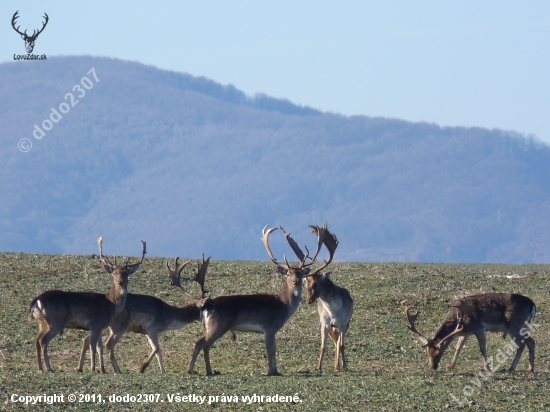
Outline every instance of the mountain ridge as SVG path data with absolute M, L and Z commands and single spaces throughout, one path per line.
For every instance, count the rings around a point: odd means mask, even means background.
M 251 98 L 233 86 L 224 86 L 207 79 L 113 59 L 84 56 L 52 58 L 45 62 L 20 62 L 0 64 L 0 120 L 1 191 L 8 194 L 0 204 L 0 250 L 48 253 L 95 253 L 95 241 L 101 234 L 117 253 L 134 254 L 140 239 L 146 239 L 152 256 L 199 256 L 203 251 L 216 259 L 261 260 L 267 259 L 259 238 L 263 225 L 283 225 L 302 245 L 315 239 L 305 231 L 307 224 L 327 223 L 340 239 L 336 260 L 383 261 L 541 263 L 550 261 L 550 252 L 546 252 L 550 198 L 549 145 L 514 132 L 460 127 L 441 127 L 435 124 L 327 113 L 260 94 Z M 32 136 L 35 124 L 40 125 L 71 91 L 93 66 L 99 80 L 39 141 Z M 16 149 L 17 142 L 25 136 L 34 145 L 27 154 Z M 289 253 L 282 241 L 274 239 L 274 246 L 281 254 Z

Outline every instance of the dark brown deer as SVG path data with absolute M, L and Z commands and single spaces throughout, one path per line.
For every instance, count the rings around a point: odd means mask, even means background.
M 106 294 L 91 292 L 69 292 L 58 290 L 46 291 L 32 300 L 29 311 L 29 317 L 37 320 L 39 325 L 39 333 L 35 343 L 39 371 L 42 371 L 41 353 L 43 356 L 47 371 L 52 371 L 47 349 L 49 342 L 65 329 L 90 330 L 91 370 L 95 371 L 96 348 L 101 343 L 101 333 L 110 323 L 113 318 L 124 309 L 127 300 L 128 276 L 137 271 L 144 259 L 146 252 L 146 243 L 142 241 L 143 246 L 141 260 L 130 265 L 128 259 L 123 266 L 117 266 L 115 257 L 114 264 L 110 263 L 107 257 L 102 255 L 102 236 L 98 240 L 100 257 L 103 261 L 105 270 L 113 276 L 113 283 L 110 291 Z M 104 373 L 104 368 L 100 352 L 100 364 L 101 372 Z
M 25 46 L 28 53 L 32 53 L 34 48 L 35 42 L 40 33 L 44 30 L 49 20 L 48 14 L 44 13 L 45 20 L 43 23 L 43 27 L 39 30 L 34 30 L 32 35 L 30 36 L 27 35 L 27 30 L 24 32 L 20 32 L 19 27 L 21 26 L 15 27 L 16 21 L 18 17 L 18 11 L 16 11 L 12 18 L 12 26 L 15 31 L 22 37 L 25 42 Z
M 317 370 L 322 373 L 322 363 L 326 348 L 327 337 L 330 336 L 334 342 L 336 351 L 335 356 L 335 370 L 340 370 L 340 359 L 343 370 L 347 370 L 347 364 L 345 354 L 345 336 L 348 329 L 353 311 L 353 301 L 348 291 L 334 284 L 329 277 L 330 273 L 320 273 L 331 261 L 338 244 L 336 236 L 329 232 L 326 224 L 321 228 L 314 226 L 309 226 L 313 229 L 311 233 L 317 235 L 319 231 L 324 230 L 324 245 L 330 252 L 329 260 L 325 262 L 326 265 L 309 274 L 306 278 L 307 292 L 307 303 L 311 304 L 317 301 L 318 311 L 320 319 L 321 331 L 321 347 Z
M 275 337 L 278 332 L 296 311 L 300 303 L 302 290 L 302 279 L 309 274 L 323 243 L 323 231 L 319 231 L 317 250 L 311 261 L 307 263 L 309 252 L 304 255 L 291 237 L 285 233 L 287 240 L 295 252 L 301 257 L 298 267 L 291 267 L 285 259 L 285 264 L 281 264 L 274 258 L 269 246 L 268 240 L 269 236 L 276 228 L 267 229 L 267 225 L 262 232 L 262 241 L 271 260 L 276 267 L 278 272 L 285 277 L 281 292 L 276 295 L 266 294 L 222 296 L 212 299 L 207 299 L 202 308 L 202 317 L 206 330 L 206 336 L 196 342 L 192 356 L 188 366 L 188 373 L 192 373 L 197 358 L 202 349 L 204 355 L 207 375 L 213 375 L 209 358 L 209 350 L 214 343 L 229 331 L 255 332 L 264 334 L 268 360 L 268 376 L 280 375 L 277 370 L 276 363 L 276 344 Z
M 115 373 L 121 373 L 113 350 L 125 332 L 131 332 L 145 334 L 153 350 L 138 371 L 142 374 L 155 356 L 157 359 L 161 373 L 165 372 L 159 340 L 159 336 L 164 332 L 181 328 L 192 322 L 200 320 L 200 308 L 202 301 L 184 290 L 180 282 L 180 275 L 184 268 L 189 264 L 191 260 L 178 265 L 179 256 L 175 258 L 173 271 L 166 261 L 166 267 L 171 278 L 171 284 L 177 287 L 184 293 L 194 299 L 194 302 L 182 307 L 174 307 L 153 296 L 136 294 L 128 294 L 124 310 L 113 318 L 109 324 L 110 334 L 105 345 Z M 202 300 L 208 292 L 203 288 L 210 257 L 204 261 L 204 254 L 202 261 L 199 265 L 194 280 L 200 284 Z M 85 353 L 88 347 L 90 335 L 84 338 L 79 364 L 78 371 L 82 371 Z
M 495 332 L 503 332 L 511 337 L 516 350 L 515 357 L 509 370 L 515 370 L 525 346 L 529 348 L 529 366 L 528 371 L 534 373 L 535 343 L 526 326 L 532 323 L 536 314 L 536 307 L 532 300 L 519 294 L 499 293 L 473 295 L 459 300 L 453 304 L 449 313 L 435 334 L 433 339 L 429 339 L 417 331 L 414 324 L 418 316 L 418 311 L 415 315 L 411 315 L 409 307 L 404 306 L 405 311 L 409 324 L 408 328 L 416 335 L 427 349 L 430 369 L 437 369 L 443 355 L 448 346 L 456 337 L 460 337 L 454 356 L 449 367 L 454 368 L 461 349 L 471 335 L 476 335 L 484 362 L 484 370 L 490 370 L 486 352 L 486 331 Z

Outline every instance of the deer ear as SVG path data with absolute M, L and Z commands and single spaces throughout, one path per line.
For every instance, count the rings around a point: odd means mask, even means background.
M 301 273 L 302 278 L 303 277 L 307 275 L 311 272 L 311 268 L 307 267 L 308 268 L 303 269 Z
M 328 273 L 324 273 L 322 276 L 327 279 L 329 278 L 332 272 L 326 272 Z
M 106 264 L 105 263 L 104 268 L 109 274 L 113 274 L 114 271 L 112 266 Z
M 277 265 L 277 269 L 280 274 L 284 276 L 287 276 L 288 274 L 288 270 L 285 266 L 279 265 Z
M 140 266 L 138 265 L 136 266 L 132 266 L 128 268 L 128 274 L 132 274 L 136 272 L 139 268 Z

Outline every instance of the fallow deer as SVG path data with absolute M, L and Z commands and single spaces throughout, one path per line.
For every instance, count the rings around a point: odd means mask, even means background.
M 348 291 L 344 288 L 335 285 L 329 277 L 330 273 L 321 273 L 323 266 L 306 277 L 307 293 L 307 302 L 312 305 L 316 300 L 319 314 L 321 331 L 321 347 L 317 370 L 322 373 L 322 363 L 326 348 L 327 336 L 331 337 L 335 345 L 335 370 L 340 370 L 340 360 L 341 358 L 342 369 L 347 371 L 347 366 L 344 341 L 346 332 L 347 332 L 353 311 L 353 301 Z M 309 226 L 313 229 L 311 233 L 316 234 L 321 230 L 325 230 L 324 240 L 324 244 L 330 252 L 330 256 L 327 265 L 331 262 L 334 252 L 338 245 L 338 241 L 335 235 L 329 232 L 325 223 L 323 229 L 316 226 Z
M 142 374 L 155 356 L 157 359 L 161 373 L 165 372 L 162 356 L 162 351 L 159 344 L 159 335 L 167 331 L 183 328 L 188 324 L 200 320 L 200 310 L 198 306 L 202 305 L 202 301 L 184 290 L 180 282 L 180 275 L 184 268 L 189 264 L 191 260 L 178 265 L 179 257 L 175 257 L 173 271 L 166 260 L 166 267 L 171 278 L 171 284 L 177 287 L 184 293 L 193 298 L 194 302 L 182 307 L 174 307 L 153 296 L 136 294 L 128 294 L 124 310 L 113 318 L 109 326 L 110 334 L 105 345 L 116 374 L 121 373 L 113 350 L 125 332 L 131 332 L 143 334 L 147 336 L 152 351 L 138 371 Z M 208 292 L 204 288 L 205 275 L 211 258 L 204 260 L 204 254 L 202 261 L 199 265 L 194 279 L 200 286 L 202 300 Z M 85 353 L 87 351 L 90 335 L 84 338 L 79 364 L 78 371 L 82 371 Z
M 91 370 L 95 372 L 96 347 L 100 344 L 102 330 L 108 326 L 113 318 L 124 309 L 127 300 L 128 276 L 137 271 L 144 259 L 146 252 L 146 243 L 142 241 L 143 246 L 141 260 L 131 265 L 128 259 L 123 266 L 117 266 L 115 257 L 114 264 L 110 263 L 108 258 L 102 255 L 102 236 L 98 241 L 100 257 L 103 262 L 105 270 L 113 276 L 113 283 L 110 291 L 106 294 L 91 292 L 70 292 L 58 290 L 52 290 L 45 292 L 33 299 L 30 305 L 29 318 L 38 320 L 39 327 L 39 333 L 35 343 L 39 371 L 43 371 L 42 366 L 41 355 L 42 353 L 47 371 L 52 371 L 47 349 L 49 342 L 65 329 L 90 330 Z M 105 372 L 100 352 L 100 365 L 101 373 Z
M 207 375 L 213 375 L 209 358 L 209 350 L 214 343 L 229 331 L 233 332 L 237 331 L 263 333 L 265 341 L 268 359 L 268 376 L 280 375 L 277 370 L 276 363 L 276 334 L 286 323 L 296 311 L 300 303 L 302 290 L 302 279 L 309 274 L 323 243 L 323 231 L 319 231 L 317 250 L 311 261 L 307 262 L 309 252 L 304 255 L 291 237 L 285 234 L 287 240 L 295 252 L 300 253 L 302 257 L 298 267 L 291 267 L 285 257 L 285 264 L 281 264 L 274 258 L 269 246 L 268 240 L 269 236 L 276 228 L 267 229 L 267 225 L 262 232 L 262 240 L 269 256 L 279 273 L 285 277 L 281 292 L 276 295 L 266 294 L 221 296 L 213 299 L 207 299 L 202 308 L 202 317 L 206 330 L 206 336 L 196 342 L 191 359 L 188 365 L 188 373 L 193 373 L 194 366 L 201 349 L 204 354 Z
M 454 367 L 460 352 L 469 337 L 475 334 L 484 360 L 484 369 L 489 372 L 490 368 L 486 352 L 486 331 L 495 332 L 503 332 L 511 337 L 516 350 L 515 357 L 509 370 L 514 372 L 526 344 L 529 350 L 529 372 L 534 373 L 535 342 L 526 326 L 532 323 L 536 314 L 536 307 L 532 300 L 519 294 L 501 293 L 493 293 L 470 296 L 460 299 L 453 304 L 449 313 L 436 332 L 433 339 L 429 339 L 417 331 L 414 324 L 418 315 L 418 311 L 414 316 L 410 312 L 410 308 L 404 305 L 409 330 L 416 334 L 427 349 L 430 369 L 437 369 L 444 352 L 455 337 L 460 336 L 454 356 L 450 364 L 449 369 Z

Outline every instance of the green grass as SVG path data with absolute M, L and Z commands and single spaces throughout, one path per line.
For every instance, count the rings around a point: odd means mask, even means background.
M 91 374 L 88 360 L 83 374 L 75 372 L 84 331 L 68 330 L 49 345 L 54 374 L 42 374 L 37 371 L 34 343 L 38 328 L 35 321 L 29 322 L 27 317 L 30 300 L 41 292 L 52 289 L 107 292 L 112 278 L 103 270 L 98 258 L 87 256 L 34 255 L 5 253 L 0 255 L 0 390 L 3 396 L 3 409 L 27 408 L 7 401 L 12 395 L 69 394 L 100 394 L 107 399 L 111 395 L 161 394 L 162 403 L 145 404 L 117 403 L 100 405 L 115 410 L 167 410 L 184 407 L 194 410 L 355 410 L 393 411 L 467 409 L 486 411 L 520 411 L 543 410 L 550 407 L 549 389 L 550 344 L 547 311 L 549 301 L 548 280 L 550 265 L 512 266 L 498 265 L 388 264 L 335 263 L 331 265 L 334 282 L 348 289 L 354 300 L 354 313 L 346 341 L 349 372 L 333 372 L 334 346 L 328 347 L 322 376 L 315 373 L 320 341 L 316 305 L 308 306 L 304 299 L 297 312 L 277 335 L 277 366 L 283 377 L 267 378 L 267 360 L 262 334 L 240 333 L 235 343 L 227 336 L 218 341 L 211 351 L 211 367 L 221 375 L 204 377 L 204 360 L 200 355 L 195 368 L 201 374 L 189 376 L 185 372 L 195 341 L 202 336 L 199 324 L 163 334 L 161 341 L 167 373 L 161 376 L 155 359 L 143 375 L 136 372 L 150 350 L 144 335 L 126 334 L 116 348 L 123 375 L 115 375 L 106 356 L 107 375 Z M 476 383 L 482 364 L 476 340 L 471 338 L 460 356 L 456 369 L 447 370 L 455 345 L 445 354 L 439 371 L 428 370 L 425 351 L 407 328 L 400 302 L 417 303 L 421 313 L 417 325 L 420 331 L 432 335 L 458 293 L 476 293 L 480 291 L 520 292 L 533 299 L 539 308 L 535 324 L 541 325 L 533 335 L 536 342 L 536 377 L 527 375 L 527 348 L 515 373 L 501 372 L 511 364 L 511 358 L 489 380 Z M 213 296 L 263 292 L 278 293 L 282 281 L 270 263 L 212 261 L 207 278 L 207 288 L 213 288 Z M 152 294 L 174 305 L 181 305 L 190 301 L 176 289 L 170 287 L 163 259 L 147 259 L 138 272 L 131 276 L 129 290 L 134 293 Z M 300 397 L 297 403 L 225 403 L 223 397 L 254 395 L 279 395 Z M 165 394 L 207 396 L 205 404 L 169 404 Z M 488 354 L 494 356 L 505 344 L 499 334 L 488 334 Z M 100 409 L 99 404 L 78 403 L 73 406 L 80 409 Z M 530 276 L 524 279 L 510 279 L 492 276 L 514 274 Z M 452 399 L 451 394 L 461 399 L 473 390 L 463 407 Z M 192 293 L 197 293 L 197 285 L 187 281 L 181 283 Z M 218 401 L 208 405 L 208 396 L 219 396 Z M 181 277 L 189 279 L 190 272 L 188 268 Z M 42 405 L 43 409 L 57 409 L 51 406 Z

